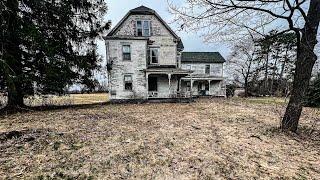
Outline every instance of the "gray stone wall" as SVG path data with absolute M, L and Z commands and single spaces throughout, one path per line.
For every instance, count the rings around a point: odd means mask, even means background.
M 175 38 L 174 37 L 168 30 L 155 16 L 151 15 L 132 15 L 128 17 L 128 18 L 119 29 L 115 34 L 117 36 L 134 36 L 135 34 L 135 24 L 137 20 L 150 20 L 151 22 L 151 30 L 152 32 L 150 37 L 148 38 L 154 43 L 149 47 L 158 47 L 159 49 L 159 65 L 177 65 L 177 43 Z
M 147 42 L 143 40 L 107 40 L 106 43 L 109 47 L 107 48 L 109 52 L 107 52 L 107 56 L 108 61 L 113 61 L 112 68 L 109 74 L 109 87 L 111 94 L 111 99 L 144 99 L 147 97 L 146 80 L 145 74 L 144 70 L 146 69 L 146 50 Z M 131 45 L 131 61 L 124 61 L 122 58 L 122 45 Z M 131 74 L 133 79 L 133 90 L 131 91 L 125 90 L 124 83 L 124 75 Z

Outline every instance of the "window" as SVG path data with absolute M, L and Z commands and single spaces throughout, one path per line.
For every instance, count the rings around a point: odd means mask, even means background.
M 143 21 L 143 36 L 150 36 L 150 21 Z
M 127 60 L 128 61 L 129 60 L 130 62 L 131 58 L 131 49 L 130 45 L 123 45 L 122 48 L 123 56 L 123 60 Z
M 132 90 L 132 86 L 133 88 L 132 81 L 132 75 L 124 75 L 124 82 L 125 90 L 133 91 Z
M 137 21 L 136 22 L 136 35 L 139 36 L 150 36 L 150 26 L 151 22 L 149 21 L 143 21 L 139 20 Z
M 159 56 L 158 58 L 159 54 L 159 49 L 157 48 L 150 48 L 150 63 L 153 64 L 158 64 L 159 62 L 158 60 Z
M 136 28 L 137 26 L 137 31 L 136 29 L 137 33 L 136 31 L 137 36 L 142 36 L 142 21 L 137 21 Z
M 210 74 L 210 65 L 206 65 L 205 68 L 205 74 Z
M 187 65 L 186 68 L 187 70 L 191 70 L 191 65 Z

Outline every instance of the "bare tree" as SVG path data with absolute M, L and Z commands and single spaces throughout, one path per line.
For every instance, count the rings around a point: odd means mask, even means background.
M 228 58 L 228 62 L 227 60 L 229 74 L 235 75 L 234 79 L 240 81 L 239 83 L 243 84 L 245 91 L 245 95 L 247 98 L 248 94 L 248 90 L 249 82 L 256 73 L 255 72 L 254 64 L 255 56 L 255 46 L 252 38 L 248 39 L 246 39 L 238 43 L 233 47 L 231 55 Z
M 205 35 L 205 40 L 233 40 L 247 35 L 246 31 L 249 30 L 264 36 L 264 26 L 271 26 L 280 30 L 278 34 L 282 34 L 291 31 L 295 33 L 297 40 L 297 56 L 293 87 L 291 94 L 290 100 L 283 118 L 281 126 L 283 130 L 296 132 L 297 130 L 303 106 L 303 101 L 311 76 L 312 70 L 317 58 L 314 50 L 317 43 L 317 37 L 320 19 L 320 0 L 230 0 L 187 0 L 186 6 L 178 8 L 174 4 L 170 3 L 171 10 L 176 16 L 176 21 L 180 23 L 182 29 L 202 30 Z

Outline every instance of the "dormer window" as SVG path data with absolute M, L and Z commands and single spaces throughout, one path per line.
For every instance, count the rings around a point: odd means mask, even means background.
M 139 36 L 150 36 L 150 21 L 144 20 L 146 21 L 139 20 L 137 21 L 136 22 L 136 35 Z

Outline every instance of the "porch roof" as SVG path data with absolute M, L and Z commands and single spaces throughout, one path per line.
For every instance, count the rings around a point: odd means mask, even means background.
M 202 74 L 192 74 L 192 76 L 189 75 L 181 79 L 184 80 L 192 80 L 190 79 L 195 80 L 224 80 L 224 77 L 220 76 L 214 76 Z
M 150 74 L 164 74 L 181 75 L 188 75 L 192 73 L 194 71 L 181 69 L 179 68 L 149 68 L 151 69 L 147 69 L 144 71 Z

